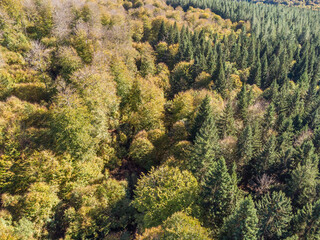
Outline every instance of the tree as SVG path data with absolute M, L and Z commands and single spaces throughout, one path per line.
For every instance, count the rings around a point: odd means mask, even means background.
M 205 173 L 213 164 L 220 150 L 219 141 L 218 131 L 212 116 L 211 114 L 205 121 L 201 127 L 196 137 L 189 161 L 187 165 L 187 169 L 189 170 L 199 179 L 203 178 Z
M 136 137 L 132 142 L 130 146 L 129 152 L 129 156 L 131 156 L 135 162 L 145 169 L 149 170 L 153 164 L 154 166 L 154 157 L 152 154 L 154 150 L 154 146 L 147 138 L 141 137 Z
M 254 203 L 251 197 L 247 197 L 242 200 L 239 204 L 238 208 L 226 219 L 224 224 L 220 232 L 220 239 L 224 240 L 233 239 L 239 239 L 248 240 L 257 239 L 258 235 L 258 222 L 257 211 L 255 208 Z
M 148 175 L 144 175 L 138 180 L 137 187 L 135 191 L 135 197 L 132 204 L 141 215 L 139 222 L 146 228 L 157 226 L 174 213 L 178 211 L 183 211 L 192 208 L 197 199 L 198 190 L 198 182 L 189 171 L 181 171 L 177 168 L 173 168 L 166 166 L 162 166 L 157 169 L 152 168 Z
M 264 130 L 264 135 L 268 135 L 267 134 L 269 130 L 269 129 L 273 127 L 275 123 L 276 117 L 275 107 L 273 103 L 271 103 L 268 107 L 264 115 L 265 122 L 264 120 L 263 124 Z
M 247 125 L 241 134 L 238 140 L 237 147 L 237 149 L 238 155 L 242 163 L 243 164 L 244 164 L 248 163 L 251 159 L 253 155 L 253 142 L 252 129 L 250 125 Z
M 202 227 L 199 221 L 195 218 L 189 216 L 182 212 L 176 212 L 164 222 L 162 226 L 164 230 L 164 235 L 163 239 L 166 240 L 174 240 L 178 239 L 185 240 L 193 239 L 206 240 L 211 240 L 210 236 L 209 231 L 205 228 Z
M 306 204 L 303 208 L 298 210 L 298 211 L 294 217 L 292 223 L 293 230 L 292 232 L 297 234 L 299 237 L 299 239 L 305 239 L 303 240 L 312 239 L 318 239 L 320 236 L 320 199 L 312 204 L 310 203 Z
M 198 110 L 197 114 L 195 118 L 194 123 L 190 132 L 190 140 L 193 141 L 195 140 L 196 136 L 204 123 L 213 113 L 210 105 L 211 99 L 207 94 L 206 96 L 203 100 Z
M 313 162 L 309 159 L 303 164 L 298 164 L 297 168 L 292 171 L 290 175 L 290 179 L 288 182 L 288 190 L 293 200 L 293 204 L 298 207 L 302 207 L 308 203 L 312 202 L 315 198 L 317 193 L 316 189 L 319 184 L 318 175 L 319 175 L 318 162 Z
M 205 177 L 202 188 L 201 193 L 203 204 L 204 213 L 207 219 L 206 222 L 210 225 L 214 226 L 215 229 L 219 229 L 223 224 L 225 218 L 230 215 L 235 206 L 234 204 L 236 195 L 234 193 L 235 188 L 237 188 L 235 181 L 231 177 L 228 172 L 227 166 L 223 157 L 221 157 L 215 164 L 213 168 L 208 170 L 208 171 L 205 175 Z
M 256 86 L 261 87 L 261 74 L 262 76 L 261 69 L 261 63 L 259 58 L 256 62 L 251 74 L 252 74 L 252 83 L 258 85 Z
M 94 129 L 91 123 L 92 119 L 87 107 L 83 102 L 78 96 L 77 94 L 71 93 L 71 89 L 67 89 L 59 94 L 55 102 L 55 106 L 52 110 L 51 133 L 53 137 L 55 149 L 59 152 L 67 152 L 71 154 L 75 159 L 79 158 L 84 159 L 88 157 L 92 154 L 95 149 L 95 140 L 93 136 L 93 131 Z
M 158 34 L 157 41 L 157 42 L 166 41 L 167 33 L 167 31 L 166 26 L 164 21 L 162 21 L 160 27 Z
M 218 125 L 219 131 L 221 138 L 224 138 L 228 136 L 232 136 L 234 134 L 235 130 L 235 123 L 233 110 L 231 102 L 229 101 L 225 107 L 223 111 L 222 115 L 218 121 Z
M 292 217 L 292 213 L 291 200 L 286 197 L 284 193 L 280 191 L 281 192 L 274 192 L 271 194 L 269 193 L 263 196 L 261 200 L 257 202 L 256 206 L 257 210 L 257 214 L 259 219 L 259 236 L 265 239 L 278 239 L 284 236 L 289 231 L 290 227 L 290 222 Z
M 238 111 L 241 118 L 245 121 L 247 120 L 248 108 L 249 102 L 247 88 L 246 84 L 243 84 L 242 88 L 237 97 L 238 101 Z
M 264 150 L 262 152 L 255 163 L 254 164 L 254 168 L 256 169 L 256 173 L 258 174 L 262 174 L 266 171 L 270 170 L 270 168 L 274 167 L 275 164 L 277 159 L 276 144 L 276 139 L 274 135 L 272 135 L 265 146 Z
M 222 58 L 221 53 L 219 56 L 217 70 L 217 77 L 215 82 L 216 88 L 223 98 L 225 98 L 227 93 L 226 94 L 227 87 L 227 83 L 225 69 L 225 65 Z
M 185 240 L 193 239 L 206 240 L 210 240 L 210 233 L 207 229 L 202 227 L 198 219 L 192 217 L 183 212 L 176 212 L 165 221 L 162 225 L 145 230 L 143 234 L 139 236 L 137 236 L 137 240 L 149 240 L 153 239 L 153 240 L 157 239 L 170 240 L 180 239 Z

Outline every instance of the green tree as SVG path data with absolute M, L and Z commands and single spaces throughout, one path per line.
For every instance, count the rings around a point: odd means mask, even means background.
M 264 115 L 265 122 L 264 120 L 263 124 L 264 130 L 264 135 L 268 135 L 267 134 L 270 128 L 273 128 L 274 125 L 276 120 L 276 116 L 275 107 L 273 103 L 271 103 L 268 107 Z
M 210 240 L 210 233 L 207 229 L 202 227 L 199 221 L 195 218 L 189 216 L 182 212 L 176 212 L 164 222 L 162 226 L 164 231 L 164 234 L 163 239 L 166 240 L 174 240 L 178 239 L 185 240 L 197 239 L 202 240 Z
M 196 137 L 189 161 L 187 165 L 187 169 L 189 170 L 199 179 L 203 178 L 203 174 L 212 166 L 218 155 L 220 151 L 218 130 L 211 114 L 205 121 L 201 127 Z
M 226 91 L 227 89 L 227 82 L 225 70 L 225 65 L 224 63 L 221 55 L 219 55 L 217 70 L 217 77 L 215 83 L 216 88 L 223 98 L 225 98 L 227 93 Z
M 210 105 L 211 99 L 207 94 L 206 96 L 203 100 L 198 110 L 197 114 L 195 118 L 194 123 L 191 130 L 190 131 L 190 140 L 193 141 L 195 140 L 197 134 L 198 134 L 200 129 L 204 123 L 213 113 Z
M 298 164 L 297 168 L 292 171 L 290 175 L 290 178 L 288 182 L 288 188 L 290 195 L 293 199 L 293 203 L 295 206 L 302 207 L 308 203 L 312 202 L 315 198 L 317 193 L 316 190 L 319 184 L 318 175 L 319 175 L 318 162 L 313 162 L 309 159 L 303 164 Z
M 189 171 L 181 171 L 177 168 L 173 168 L 166 166 L 162 166 L 157 169 L 153 168 L 148 175 L 144 175 L 138 180 L 137 187 L 135 191 L 135 197 L 133 201 L 133 205 L 141 215 L 140 222 L 145 228 L 157 226 L 174 213 L 178 211 L 186 211 L 192 209 L 194 204 L 197 200 L 198 190 L 198 182 Z
M 243 84 L 242 88 L 237 97 L 238 103 L 238 112 L 241 118 L 245 121 L 247 120 L 248 108 L 249 102 L 247 88 L 246 84 Z
M 274 135 L 272 135 L 265 146 L 264 150 L 262 152 L 258 158 L 256 162 L 254 162 L 254 168 L 256 169 L 256 173 L 258 174 L 262 174 L 266 171 L 270 170 L 270 168 L 274 167 L 277 160 L 276 143 L 276 139 Z
M 214 226 L 215 229 L 219 229 L 223 224 L 225 218 L 230 215 L 235 206 L 234 204 L 236 195 L 234 193 L 236 187 L 234 181 L 229 174 L 225 161 L 222 156 L 216 163 L 214 167 L 208 170 L 205 176 L 201 192 L 201 194 L 203 201 L 202 205 L 207 219 L 207 224 Z
M 247 125 L 241 134 L 238 140 L 237 147 L 237 152 L 242 164 L 245 164 L 249 162 L 253 156 L 253 140 L 252 129 L 250 125 Z
M 255 208 L 254 203 L 251 197 L 247 197 L 240 202 L 238 208 L 226 219 L 224 224 L 220 232 L 220 236 L 219 238 L 223 240 L 236 239 L 250 240 L 257 239 L 258 235 L 258 222 L 257 211 Z
M 166 41 L 167 35 L 167 31 L 166 26 L 164 21 L 162 21 L 160 27 L 158 34 L 157 41 L 157 42 Z
M 80 158 L 85 159 L 93 153 L 95 144 L 95 140 L 93 136 L 93 131 L 94 129 L 91 123 L 92 118 L 88 109 L 80 98 L 77 94 L 71 94 L 67 92 L 59 94 L 55 102 L 55 106 L 52 110 L 51 133 L 53 137 L 54 142 L 54 146 L 59 153 L 66 152 L 70 153 L 74 158 Z
M 299 237 L 299 239 L 307 240 L 308 239 L 319 239 L 320 235 L 320 199 L 312 204 L 310 203 L 306 204 L 303 208 L 298 210 L 293 219 L 292 224 L 293 229 L 293 233 L 296 233 Z
M 284 236 L 289 231 L 290 227 L 290 222 L 292 217 L 292 213 L 291 200 L 286 197 L 284 193 L 280 191 L 281 192 L 274 192 L 271 194 L 267 194 L 263 196 L 261 200 L 257 202 L 256 207 L 259 220 L 259 236 L 265 239 L 278 239 Z
M 229 101 L 225 107 L 221 116 L 218 121 L 217 126 L 218 124 L 219 131 L 221 138 L 224 138 L 228 136 L 232 136 L 234 134 L 235 130 L 235 122 L 233 110 L 231 102 Z

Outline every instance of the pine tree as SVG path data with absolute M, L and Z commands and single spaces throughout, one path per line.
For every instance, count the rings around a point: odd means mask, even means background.
M 281 192 L 274 192 L 270 195 L 269 193 L 262 197 L 262 199 L 256 204 L 259 220 L 259 224 L 260 228 L 259 233 L 260 238 L 267 239 L 281 239 L 288 231 L 290 226 L 289 225 L 292 218 L 292 213 L 291 200 L 286 197 L 284 193 L 280 191 Z
M 220 239 L 223 240 L 237 239 L 248 240 L 252 240 L 257 239 L 258 231 L 259 230 L 258 225 L 258 221 L 257 212 L 255 208 L 254 203 L 251 197 L 247 197 L 240 202 L 239 206 L 233 213 L 233 214 L 226 219 L 220 233 Z
M 202 179 L 206 171 L 208 171 L 213 165 L 215 161 L 220 150 L 219 142 L 219 138 L 218 131 L 216 126 L 212 115 L 209 115 L 207 119 L 204 122 L 196 136 L 193 148 L 191 154 L 189 163 L 187 165 L 188 170 L 190 170 L 198 179 Z
M 213 114 L 212 111 L 210 104 L 211 99 L 207 94 L 206 96 L 203 100 L 200 106 L 197 114 L 195 118 L 193 126 L 190 132 L 190 140 L 193 142 L 195 140 L 196 136 L 198 133 L 203 124 L 209 117 L 209 116 Z
M 216 163 L 214 167 L 207 172 L 205 178 L 202 189 L 201 195 L 203 199 L 203 208 L 205 209 L 206 213 L 205 213 L 207 220 L 215 229 L 219 229 L 222 225 L 225 217 L 229 216 L 235 206 L 234 203 L 234 192 L 235 188 L 233 180 L 229 174 L 225 161 L 222 156 Z

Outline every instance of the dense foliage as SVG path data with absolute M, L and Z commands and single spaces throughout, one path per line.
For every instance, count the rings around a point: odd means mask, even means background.
M 320 12 L 310 9 L 227 0 L 147 0 L 1 0 L 0 8 L 0 239 L 205 239 L 320 239 L 320 181 L 319 177 L 320 133 Z M 318 2 L 310 1 L 300 5 L 305 6 Z M 290 5 L 300 1 L 285 1 Z

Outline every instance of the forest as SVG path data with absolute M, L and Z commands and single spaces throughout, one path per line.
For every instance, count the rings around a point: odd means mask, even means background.
M 320 239 L 320 33 L 320 14 L 317 1 L 170 0 L 0 0 L 0 240 L 72 239 L 137 240 L 278 240 L 313 240 Z

